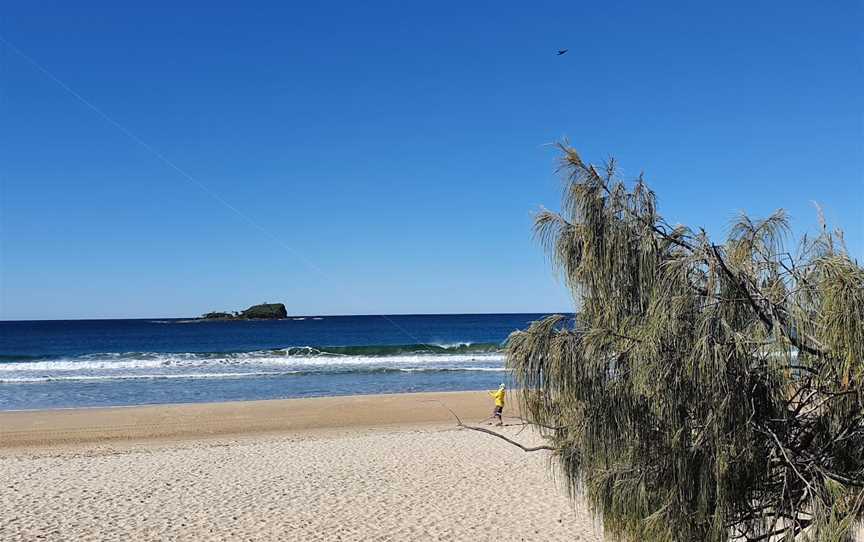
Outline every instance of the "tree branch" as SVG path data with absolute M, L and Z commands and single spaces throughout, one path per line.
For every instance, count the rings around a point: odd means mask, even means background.
M 458 427 L 485 433 L 496 437 L 505 441 L 512 445 L 521 449 L 525 452 L 532 452 L 544 450 L 555 451 L 555 448 L 551 446 L 545 445 L 530 447 L 526 446 L 503 435 L 494 431 L 484 428 L 464 424 L 459 416 L 443 402 L 436 400 L 430 400 L 426 402 L 437 402 L 451 413 L 456 420 Z

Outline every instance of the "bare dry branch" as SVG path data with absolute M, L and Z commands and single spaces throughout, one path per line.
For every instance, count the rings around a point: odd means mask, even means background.
M 521 449 L 526 452 L 532 452 L 544 450 L 555 451 L 554 447 L 546 445 L 536 446 L 526 446 L 503 435 L 494 431 L 484 428 L 464 424 L 459 416 L 443 402 L 436 400 L 428 400 L 424 402 L 436 402 L 448 410 L 456 420 L 458 427 L 480 432 L 494 436 L 508 443 Z

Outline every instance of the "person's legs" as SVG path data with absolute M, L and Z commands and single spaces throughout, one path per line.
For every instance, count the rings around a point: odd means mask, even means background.
M 498 419 L 498 407 L 494 405 L 492 415 L 488 418 L 486 419 L 490 420 L 487 425 L 493 425 L 494 421 Z
M 497 421 L 497 426 L 503 426 L 503 421 L 502 416 L 503 408 L 504 407 L 496 406 L 494 412 L 494 416 Z

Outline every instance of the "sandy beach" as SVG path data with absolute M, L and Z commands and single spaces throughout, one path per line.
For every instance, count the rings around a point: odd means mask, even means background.
M 0 413 L 0 540 L 559 540 L 601 541 L 600 529 L 581 502 L 572 503 L 554 479 L 547 451 L 529 454 L 493 437 L 456 427 L 440 400 L 470 423 L 488 417 L 489 399 L 483 392 L 455 392 L 73 410 Z M 514 419 L 501 431 L 525 443 L 536 442 Z

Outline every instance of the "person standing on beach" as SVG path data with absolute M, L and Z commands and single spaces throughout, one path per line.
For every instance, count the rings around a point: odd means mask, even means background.
M 502 414 L 505 403 L 505 384 L 501 383 L 497 391 L 488 391 L 489 395 L 493 397 L 495 402 L 495 406 L 493 412 L 493 418 L 497 419 L 497 423 L 496 426 L 503 426 Z

